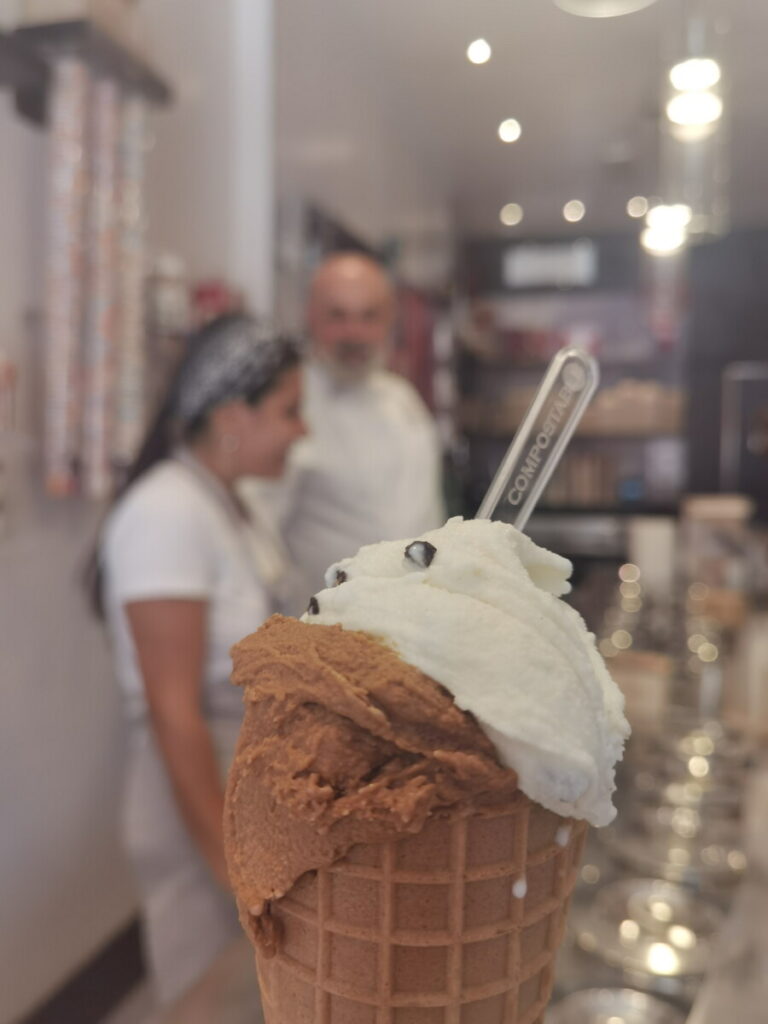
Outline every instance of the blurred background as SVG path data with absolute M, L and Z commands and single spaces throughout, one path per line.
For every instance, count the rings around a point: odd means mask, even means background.
M 304 329 L 304 298 L 311 271 L 328 252 L 354 248 L 381 258 L 397 285 L 399 315 L 392 367 L 412 381 L 437 419 L 443 449 L 448 509 L 472 517 L 552 355 L 565 345 L 578 345 L 599 358 L 603 384 L 529 528 L 532 537 L 575 560 L 575 599 L 625 688 L 633 715 L 662 732 L 661 749 L 639 746 L 636 757 L 653 782 L 635 798 L 632 836 L 614 835 L 610 853 L 668 884 L 712 882 L 723 914 L 745 869 L 741 840 L 703 841 L 682 804 L 653 802 L 666 785 L 727 766 L 729 792 L 740 788 L 768 731 L 768 657 L 763 609 L 768 583 L 764 522 L 768 516 L 768 144 L 764 110 L 768 6 L 757 0 L 322 0 L 0 0 L 0 815 L 0 1021 L 102 1021 L 141 981 L 135 933 L 135 897 L 116 836 L 121 740 L 119 705 L 102 631 L 86 611 L 77 580 L 117 473 L 126 465 L 188 330 L 222 311 L 243 308 L 296 332 Z M 683 819 L 690 878 L 676 871 L 667 832 Z M 660 987 L 679 1013 L 690 1009 L 694 991 Z M 690 763 L 679 751 L 704 736 Z M 667 718 L 669 705 L 685 708 L 689 718 Z M 583 967 L 576 989 L 600 974 Z M 750 740 L 748 757 L 729 732 Z

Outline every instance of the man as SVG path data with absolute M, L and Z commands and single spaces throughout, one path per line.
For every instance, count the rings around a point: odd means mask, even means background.
M 293 495 L 286 523 L 286 540 L 310 593 L 322 589 L 325 569 L 332 563 L 355 553 L 361 545 L 387 539 L 412 538 L 443 523 L 444 515 L 440 487 L 440 449 L 433 421 L 413 387 L 404 379 L 385 370 L 395 314 L 393 286 L 378 263 L 361 253 L 345 252 L 329 256 L 316 270 L 309 289 L 307 318 L 313 353 L 305 377 L 304 416 L 311 434 L 297 451 Z

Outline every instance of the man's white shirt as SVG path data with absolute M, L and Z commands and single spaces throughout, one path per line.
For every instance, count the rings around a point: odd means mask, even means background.
M 412 385 L 401 377 L 385 371 L 376 371 L 363 383 L 341 385 L 321 365 L 309 364 L 305 372 L 303 413 L 310 430 L 309 436 L 295 447 L 288 476 L 284 522 L 285 539 L 310 594 L 322 588 L 325 571 L 329 565 L 356 552 L 360 546 L 388 539 L 413 538 L 445 521 L 441 492 L 440 445 L 433 419 Z

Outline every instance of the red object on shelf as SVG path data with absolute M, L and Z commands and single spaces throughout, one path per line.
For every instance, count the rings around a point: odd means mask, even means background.
M 202 280 L 194 285 L 191 292 L 193 320 L 196 326 L 200 328 L 217 317 L 228 313 L 241 312 L 244 307 L 243 294 L 223 281 L 218 279 Z

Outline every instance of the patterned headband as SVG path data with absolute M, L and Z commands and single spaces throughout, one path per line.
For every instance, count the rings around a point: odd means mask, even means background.
M 252 398 L 268 388 L 282 369 L 296 360 L 299 355 L 299 346 L 293 339 L 268 331 L 246 317 L 242 317 L 223 327 L 192 354 L 182 369 L 178 381 L 175 408 L 176 417 L 183 424 L 191 423 L 215 407 L 231 400 Z

